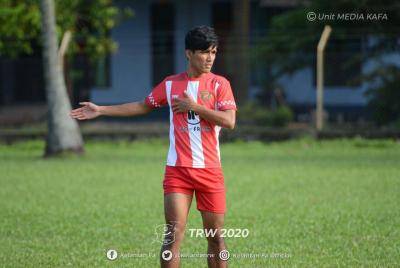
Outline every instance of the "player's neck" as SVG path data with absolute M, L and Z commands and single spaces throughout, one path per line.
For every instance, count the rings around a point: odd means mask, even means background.
M 199 72 L 197 71 L 192 68 L 189 67 L 186 72 L 188 77 L 191 78 L 200 78 L 207 73 Z

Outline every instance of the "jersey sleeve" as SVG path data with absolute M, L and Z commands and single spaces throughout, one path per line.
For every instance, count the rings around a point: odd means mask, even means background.
M 231 87 L 230 82 L 227 80 L 223 80 L 225 81 L 221 81 L 219 87 L 217 91 L 217 109 L 221 111 L 226 110 L 237 110 L 236 104 L 235 101 Z
M 166 105 L 167 104 L 166 87 L 166 81 L 164 80 L 155 87 L 153 89 L 149 95 L 145 98 L 145 104 L 154 109 L 154 108 L 158 108 Z

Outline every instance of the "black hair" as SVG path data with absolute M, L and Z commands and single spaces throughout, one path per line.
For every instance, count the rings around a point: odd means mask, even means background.
M 218 46 L 218 37 L 212 27 L 204 26 L 198 26 L 193 28 L 186 34 L 185 41 L 185 48 L 194 52 L 196 50 L 207 50 L 210 46 L 215 47 L 213 46 Z

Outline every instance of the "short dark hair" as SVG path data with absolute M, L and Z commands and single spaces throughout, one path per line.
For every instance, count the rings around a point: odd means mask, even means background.
M 212 27 L 204 26 L 198 26 L 193 28 L 186 34 L 185 41 L 185 48 L 194 52 L 196 50 L 205 50 L 209 48 L 210 46 L 215 47 L 213 46 L 218 46 L 218 37 Z

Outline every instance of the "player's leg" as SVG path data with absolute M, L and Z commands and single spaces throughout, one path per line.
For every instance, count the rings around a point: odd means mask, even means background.
M 224 181 L 224 176 L 221 168 L 207 168 L 205 169 L 198 169 L 191 172 L 193 180 L 195 183 L 195 190 L 196 194 L 197 208 L 201 213 L 203 221 L 203 226 L 205 230 L 210 230 L 213 235 L 207 237 L 208 243 L 208 253 L 213 255 L 213 257 L 208 257 L 208 267 L 227 267 L 227 262 L 220 259 L 219 256 L 219 252 L 227 248 L 226 247 L 223 237 L 221 237 L 221 230 L 224 224 L 224 217 L 226 210 L 226 195 Z
M 167 232 L 170 236 L 165 236 L 165 240 L 161 249 L 161 253 L 160 258 L 162 267 L 179 267 L 179 250 L 182 239 L 183 240 L 186 223 L 193 195 L 193 188 L 186 168 L 180 167 L 166 166 L 163 184 L 164 192 L 164 206 L 166 225 L 168 227 Z M 170 251 L 172 252 L 173 258 L 169 260 Z
M 187 218 L 191 203 L 192 199 L 192 194 L 176 193 L 169 193 L 164 195 L 164 204 L 165 218 L 168 229 L 165 238 L 165 242 L 161 248 L 160 257 L 161 267 L 179 267 L 180 258 L 179 257 L 179 253 L 180 245 L 183 239 L 184 235 Z M 170 251 L 172 252 L 172 259 L 169 260 Z
M 212 230 L 212 235 L 207 237 L 208 243 L 208 254 L 213 254 L 213 257 L 208 257 L 207 259 L 208 263 L 208 267 L 227 267 L 227 260 L 220 260 L 219 254 L 222 250 L 226 250 L 226 246 L 223 237 L 221 237 L 221 230 L 224 224 L 224 213 L 217 213 L 205 211 L 201 211 L 203 222 L 203 226 L 205 230 Z

